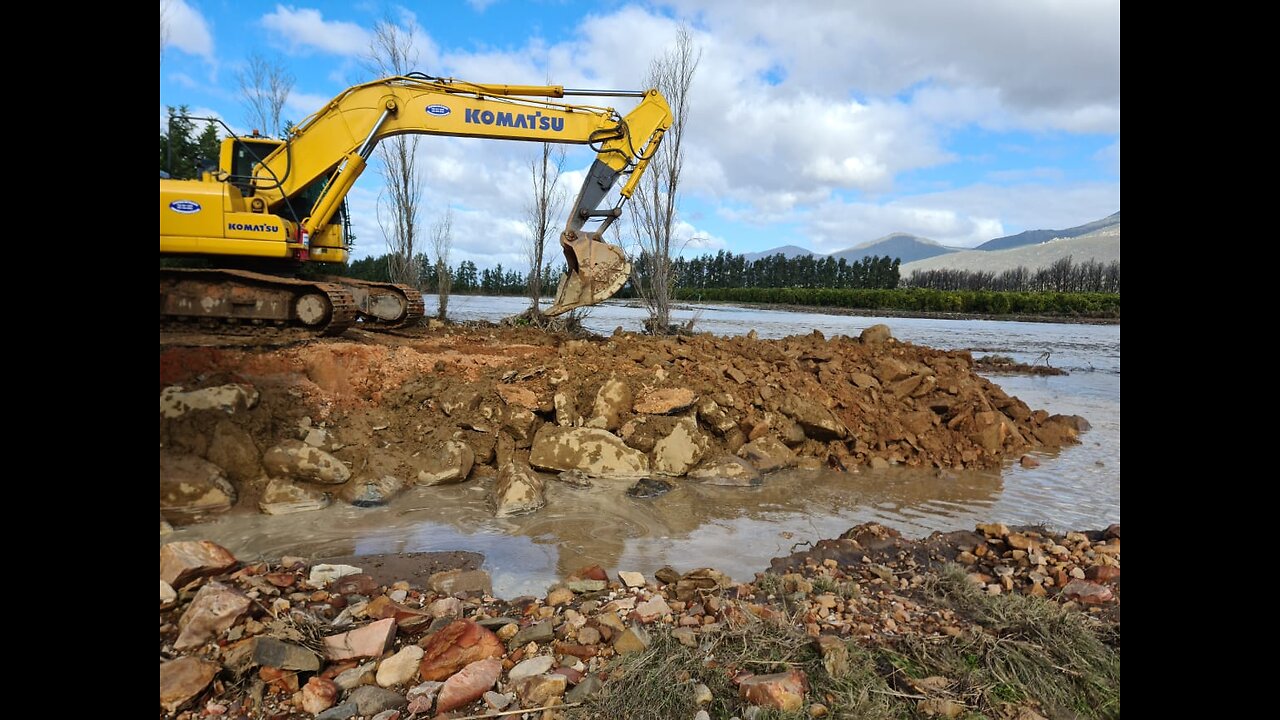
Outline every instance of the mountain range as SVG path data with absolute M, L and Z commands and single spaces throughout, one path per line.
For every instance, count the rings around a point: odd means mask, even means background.
M 1078 262 L 1092 258 L 1105 263 L 1120 259 L 1120 211 L 1107 217 L 1070 228 L 1030 230 L 989 240 L 971 249 L 946 246 L 929 239 L 905 233 L 895 233 L 830 254 L 834 258 L 852 263 L 869 256 L 887 256 L 901 259 L 903 278 L 915 270 L 946 268 L 999 271 L 1022 265 L 1034 270 L 1069 254 Z M 778 254 L 791 258 L 805 255 L 824 256 L 793 244 L 744 255 L 747 260 L 752 261 Z

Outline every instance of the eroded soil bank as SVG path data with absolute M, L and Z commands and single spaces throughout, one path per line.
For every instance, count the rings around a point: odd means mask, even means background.
M 451 328 L 382 335 L 354 330 L 335 340 L 302 340 L 162 334 L 160 356 L 161 512 L 165 520 L 186 523 L 238 506 L 273 513 L 306 511 L 336 500 L 359 506 L 383 505 L 410 484 L 437 485 L 496 475 L 491 501 L 495 514 L 533 513 L 545 503 L 544 484 L 550 480 L 631 485 L 637 493 L 662 492 L 680 481 L 755 486 L 764 474 L 783 467 L 825 467 L 844 470 L 895 465 L 952 468 L 994 467 L 1029 450 L 1072 444 L 1089 425 L 1081 418 L 1034 410 L 975 373 L 973 358 L 964 351 L 941 351 L 897 342 L 885 326 L 873 326 L 858 338 L 806 335 L 780 339 L 692 337 L 661 339 L 627 333 L 593 340 L 577 340 L 520 328 Z
M 277 563 L 244 564 L 213 542 L 174 542 L 160 547 L 160 717 L 300 718 L 397 720 L 412 717 L 496 717 L 498 712 L 526 710 L 524 717 L 569 718 L 837 717 L 842 718 L 1112 718 L 1120 715 L 1120 527 L 1058 535 L 1040 528 L 992 524 L 912 541 L 881 525 L 865 524 L 774 562 L 751 583 L 737 584 L 709 567 L 662 568 L 651 576 L 584 567 L 537 597 L 495 598 L 474 557 L 350 558 L 357 566 L 283 558 Z

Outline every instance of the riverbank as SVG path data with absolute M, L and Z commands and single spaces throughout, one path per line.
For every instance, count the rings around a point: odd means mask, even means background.
M 869 309 L 783 303 L 765 303 L 726 301 L 696 300 L 698 305 L 726 307 L 742 307 L 760 310 L 824 314 L 838 316 L 888 318 L 911 318 L 957 320 L 976 320 L 1093 325 L 1121 325 L 1120 317 L 1092 317 L 1067 315 L 953 312 L 896 310 L 884 308 Z M 686 299 L 678 303 L 687 307 L 691 300 Z
M 860 717 L 1104 718 L 1119 717 L 1120 596 L 1120 528 L 1063 534 L 991 524 L 912 541 L 881 525 L 866 524 L 775 561 L 751 583 L 736 584 L 711 568 L 664 568 L 651 576 L 586 567 L 536 597 L 496 599 L 473 557 L 444 557 L 402 558 L 391 568 L 379 558 L 343 558 L 349 567 L 286 557 L 275 563 L 243 564 L 213 543 L 172 543 L 161 547 L 161 717 L 191 719 L 204 716 L 295 718 L 497 717 L 498 712 L 522 708 L 541 718 Z
M 674 309 L 696 312 L 698 305 L 729 308 L 747 308 L 767 311 L 813 313 L 840 316 L 888 318 L 912 318 L 958 320 L 978 320 L 1095 325 L 1118 325 L 1122 322 L 1117 312 L 1115 316 L 1097 317 L 1079 314 L 963 312 L 932 310 L 906 310 L 883 307 L 873 308 L 852 308 L 828 304 L 824 305 L 787 302 L 756 302 L 741 300 L 704 299 L 705 292 L 687 291 L 676 301 Z M 610 303 L 639 308 L 644 307 L 639 299 L 632 298 L 616 298 Z M 519 296 L 482 296 L 462 294 L 453 298 L 492 297 L 514 298 Z M 699 331 L 695 317 L 694 332 Z M 435 299 L 429 295 L 428 300 Z
M 160 441 L 161 513 L 173 523 L 190 523 L 247 503 L 270 515 L 317 510 L 336 500 L 360 507 L 384 505 L 411 485 L 434 487 L 494 476 L 490 501 L 498 517 L 536 512 L 546 504 L 545 483 L 553 479 L 576 485 L 604 485 L 650 496 L 672 490 L 679 481 L 756 488 L 765 474 L 787 468 L 883 469 L 895 466 L 943 469 L 996 468 L 1025 454 L 1075 444 L 1090 425 L 1082 418 L 1034 410 L 977 373 L 969 352 L 936 350 L 896 341 L 886 325 L 864 329 L 859 338 L 825 338 L 818 332 L 781 339 L 691 337 L 657 338 L 622 332 L 607 338 L 578 340 L 525 328 L 446 327 L 384 334 L 350 330 L 342 338 L 281 340 L 273 335 L 240 337 L 163 334 L 160 355 Z

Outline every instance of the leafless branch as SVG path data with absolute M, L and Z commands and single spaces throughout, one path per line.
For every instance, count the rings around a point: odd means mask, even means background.
M 526 222 L 529 232 L 526 248 L 530 267 L 527 282 L 532 311 L 537 309 L 542 289 L 542 275 L 545 253 L 556 228 L 555 224 L 563 213 L 568 194 L 560 183 L 566 156 L 564 146 L 542 143 L 536 156 L 529 161 L 533 193 L 526 207 Z
M 256 52 L 249 54 L 246 67 L 236 73 L 241 100 L 246 110 L 246 117 L 250 126 L 267 135 L 279 135 L 281 131 L 281 116 L 284 106 L 295 84 L 295 78 L 279 59 L 269 59 Z
M 419 135 L 399 135 L 379 142 L 377 152 L 384 188 L 379 201 L 378 221 L 390 254 L 389 276 L 394 282 L 417 284 L 420 271 L 415 266 L 415 256 L 418 244 L 420 206 L 423 193 L 423 173 L 417 162 Z M 406 74 L 412 71 L 418 60 L 415 28 L 400 26 L 387 18 L 375 24 L 368 54 L 364 58 L 365 69 L 371 74 L 381 77 Z
M 670 313 L 674 292 L 674 276 L 671 270 L 673 233 L 676 225 L 683 160 L 682 145 L 690 108 L 690 91 L 702 52 L 694 46 L 692 35 L 687 26 L 682 26 L 677 33 L 675 46 L 652 62 L 646 86 L 658 88 L 672 109 L 673 121 L 629 204 L 632 229 L 640 251 L 632 282 L 650 311 L 649 327 L 653 333 L 670 333 Z

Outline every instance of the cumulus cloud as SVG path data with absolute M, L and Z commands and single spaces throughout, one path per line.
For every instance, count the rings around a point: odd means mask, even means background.
M 166 26 L 164 46 L 176 48 L 188 54 L 198 56 L 213 61 L 214 41 L 208 22 L 197 8 L 184 0 L 163 0 L 160 4 L 162 18 Z
M 485 82 L 641 89 L 650 62 L 672 45 L 681 17 L 689 17 L 701 55 L 685 144 L 684 189 L 723 220 L 760 226 L 787 226 L 797 242 L 830 252 L 899 230 L 956 245 L 970 245 L 1025 228 L 1069 226 L 1116 211 L 1119 201 L 1119 5 L 1112 0 L 1045 1 L 999 0 L 975 5 L 931 0 L 896 5 L 872 1 L 794 0 L 784 5 L 723 0 L 674 0 L 674 14 L 631 5 L 587 16 L 563 39 L 553 42 L 534 37 L 519 45 L 497 48 L 439 47 L 413 14 L 401 9 L 396 20 L 419 33 L 421 67 L 428 72 Z M 426 177 L 423 229 L 448 206 L 454 207 L 455 261 L 523 267 L 523 215 L 529 192 L 527 161 L 536 144 L 426 136 L 419 150 Z M 989 183 L 920 194 L 918 182 L 904 195 L 902 175 L 963 160 L 948 145 L 953 130 L 974 126 L 990 130 L 1112 134 L 1118 139 L 1095 159 L 1114 171 L 1116 182 L 1065 184 L 1062 170 L 1051 167 L 1007 168 L 986 177 Z M 348 70 L 369 47 L 369 29 L 325 18 L 318 10 L 279 5 L 261 21 L 297 53 L 318 52 L 341 56 Z M 352 195 L 361 247 L 374 254 L 386 252 L 376 225 L 378 175 L 373 167 Z M 679 235 L 691 250 L 715 250 L 731 243 L 684 222 Z M 581 147 L 570 153 L 571 199 L 592 156 Z M 290 100 L 290 110 L 310 113 L 330 98 L 298 93 Z M 619 98 L 571 98 L 571 102 L 614 105 L 625 114 L 633 101 Z M 334 93 L 351 80 L 334 77 Z
M 261 25 L 292 53 L 302 53 L 313 51 L 342 56 L 358 55 L 368 51 L 371 36 L 369 31 L 356 23 L 330 20 L 325 20 L 321 11 L 313 8 L 296 8 L 292 6 L 276 5 L 275 10 L 261 17 Z
M 286 114 L 296 124 L 305 118 L 325 107 L 334 98 L 328 95 L 295 91 L 290 92 L 285 104 Z
M 1027 183 L 1013 186 L 978 184 L 952 190 L 921 194 L 884 202 L 847 201 L 836 199 L 820 204 L 807 213 L 803 224 L 817 251 L 832 252 L 898 231 L 921 236 L 951 246 L 972 247 L 993 238 L 1028 229 L 1059 229 L 1102 218 L 1119 210 L 1119 183 L 1095 182 L 1064 186 Z
M 757 43 L 778 57 L 789 83 L 800 87 L 857 88 L 862 92 L 889 97 L 921 87 L 978 89 L 1000 98 L 995 110 L 1047 119 L 1094 105 L 1118 108 L 1120 93 L 1120 42 L 1119 3 L 1109 0 L 1082 0 L 1066 3 L 1049 0 L 997 0 L 981 3 L 957 3 L 946 0 L 917 0 L 908 4 L 862 0 L 832 3 L 821 0 L 797 0 L 786 3 L 741 3 L 734 0 L 677 0 L 677 7 L 739 43 Z

